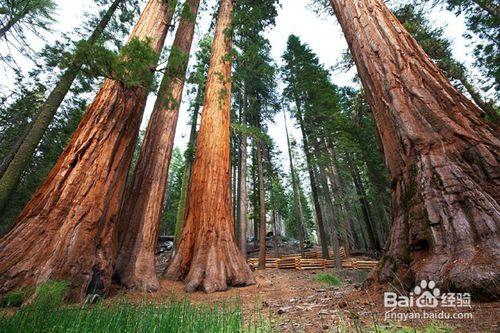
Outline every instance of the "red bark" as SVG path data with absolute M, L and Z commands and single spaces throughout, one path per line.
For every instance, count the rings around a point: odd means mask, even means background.
M 255 282 L 249 267 L 237 247 L 234 234 L 230 187 L 230 110 L 231 88 L 231 62 L 228 57 L 231 49 L 231 37 L 229 33 L 232 19 L 233 4 L 231 0 L 221 0 L 218 15 L 206 87 L 204 106 L 197 143 L 196 154 L 188 191 L 184 226 L 177 253 L 165 273 L 166 277 L 177 280 L 182 279 L 186 285 L 186 290 L 190 292 L 201 289 L 208 293 L 227 289 L 228 285 L 239 286 L 254 284 Z
M 127 189 L 118 221 L 120 225 L 119 244 L 120 248 L 116 266 L 116 272 L 122 284 L 129 288 L 135 288 L 150 291 L 155 291 L 160 287 L 156 274 L 155 252 L 168 177 L 168 171 L 172 153 L 176 128 L 186 72 L 200 0 L 189 0 L 185 3 L 190 8 L 189 15 L 184 12 L 176 32 L 166 71 L 157 97 L 130 185 Z
M 69 300 L 82 300 L 86 294 L 105 294 L 110 284 L 116 250 L 116 218 L 148 92 L 142 87 L 127 88 L 119 81 L 106 80 L 81 122 L 65 150 L 43 184 L 36 192 L 19 217 L 14 228 L 0 241 L 0 292 L 4 293 L 15 288 L 39 284 L 49 279 L 68 281 L 71 288 L 68 296 Z M 150 39 L 151 47 L 159 53 L 163 45 L 167 30 L 166 10 L 169 5 L 164 0 L 149 0 L 130 38 Z
M 372 109 L 384 149 L 385 160 L 390 172 L 392 189 L 393 223 L 388 250 L 375 276 L 382 283 L 396 278 L 408 287 L 420 279 L 433 279 L 443 289 L 470 292 L 478 296 L 492 297 L 500 295 L 500 272 L 497 265 L 500 260 L 500 206 L 499 129 L 481 119 L 481 110 L 454 88 L 381 0 L 331 0 L 334 9 L 347 40 Z

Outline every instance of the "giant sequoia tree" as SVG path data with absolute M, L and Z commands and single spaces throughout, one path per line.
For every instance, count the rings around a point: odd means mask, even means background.
M 241 286 L 256 283 L 243 256 L 239 253 L 234 236 L 230 186 L 230 110 L 231 88 L 231 26 L 233 5 L 232 0 L 221 0 L 218 15 L 206 87 L 203 110 L 196 148 L 196 155 L 190 180 L 185 211 L 185 221 L 177 253 L 164 275 L 172 279 L 184 280 L 188 291 L 203 290 L 207 292 L 226 290 L 228 285 Z
M 69 299 L 82 299 L 86 294 L 105 293 L 109 288 L 116 250 L 116 219 L 148 92 L 144 85 L 128 85 L 121 81 L 107 79 L 87 111 L 67 147 L 43 184 L 36 192 L 19 217 L 14 228 L 0 241 L 0 292 L 5 292 L 14 288 L 41 283 L 49 279 L 66 280 L 71 284 Z M 142 48 L 140 63 L 131 64 L 130 68 L 135 68 L 134 75 L 146 78 L 153 76 L 149 69 L 155 66 L 167 32 L 172 9 L 166 0 L 149 0 L 131 35 L 128 47 Z M 140 40 L 150 42 L 146 50 Z M 136 61 L 132 58 L 125 60 Z
M 378 280 L 384 282 L 397 278 L 408 286 L 418 279 L 433 279 L 444 288 L 475 293 L 479 296 L 500 295 L 500 274 L 497 268 L 500 255 L 499 159 L 500 143 L 497 130 L 480 118 L 480 109 L 454 88 L 381 0 L 330 0 L 345 35 L 375 117 L 391 179 L 393 208 L 393 224 L 387 252 L 378 269 Z
M 159 284 L 156 276 L 155 257 L 156 245 L 168 175 L 181 99 L 199 4 L 200 0 L 187 0 L 181 13 L 181 18 L 172 47 L 167 67 L 146 133 L 130 185 L 127 189 L 119 219 L 123 227 L 120 231 L 120 249 L 117 264 L 117 270 L 123 284 L 127 286 L 153 291 L 158 290 Z
M 4 169 L 0 176 L 0 213 L 4 209 L 10 197 L 18 185 L 23 173 L 31 161 L 36 149 L 54 118 L 56 113 L 82 68 L 90 48 L 101 38 L 104 31 L 118 7 L 125 0 L 114 0 L 102 17 L 85 43 L 87 47 L 77 49 L 68 66 L 48 95 L 46 100 L 40 107 L 36 116 L 25 132 L 13 146 L 11 152 L 2 163 Z M 36 1 L 28 0 L 24 0 L 27 6 L 33 6 Z M 50 2 L 45 0 L 42 3 Z

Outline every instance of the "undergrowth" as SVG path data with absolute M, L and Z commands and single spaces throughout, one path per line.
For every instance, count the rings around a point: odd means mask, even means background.
M 144 302 L 140 304 L 134 304 L 125 300 L 120 300 L 112 304 L 108 302 L 100 302 L 94 305 L 84 306 L 65 306 L 62 302 L 66 285 L 58 282 L 46 284 L 38 288 L 33 301 L 19 309 L 13 314 L 8 312 L 0 313 L 0 332 L 4 333 L 33 332 L 72 332 L 76 333 L 93 332 L 176 332 L 183 333 L 212 332 L 217 333 L 248 332 L 263 333 L 272 331 L 270 323 L 258 314 L 243 314 L 240 302 L 236 300 L 220 303 L 194 305 L 186 300 L 178 300 L 172 297 L 161 302 Z
M 336 276 L 332 274 L 328 273 L 321 273 L 316 275 L 315 280 L 320 283 L 336 286 L 340 285 L 341 283 L 341 279 Z

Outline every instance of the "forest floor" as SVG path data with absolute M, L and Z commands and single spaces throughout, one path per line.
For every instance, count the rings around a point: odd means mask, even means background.
M 381 287 L 363 290 L 360 285 L 367 275 L 366 271 L 343 270 L 335 272 L 331 270 L 316 270 L 306 271 L 268 269 L 255 271 L 256 285 L 242 288 L 232 288 L 225 292 L 209 294 L 198 292 L 189 294 L 184 291 L 184 285 L 180 282 L 161 280 L 161 288 L 158 293 L 150 294 L 135 292 L 119 292 L 116 297 L 124 297 L 132 301 L 151 300 L 161 301 L 173 295 L 177 298 L 185 298 L 194 303 L 214 304 L 239 298 L 245 313 L 259 313 L 269 320 L 277 331 L 290 332 L 413 332 L 427 327 L 427 332 L 499 332 L 500 302 L 474 303 L 468 309 L 442 308 L 431 309 L 435 313 L 443 311 L 452 315 L 458 311 L 472 313 L 472 319 L 437 320 L 427 319 L 399 320 L 385 320 L 385 310 L 383 302 L 384 291 Z M 331 285 L 319 282 L 318 277 L 328 274 L 338 277 L 341 281 L 339 285 Z

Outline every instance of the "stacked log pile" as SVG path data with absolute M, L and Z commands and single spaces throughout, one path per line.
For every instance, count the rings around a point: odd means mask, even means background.
M 272 257 L 266 258 L 266 268 L 288 269 L 307 270 L 333 268 L 335 267 L 335 261 L 331 259 L 325 259 L 321 258 L 321 250 L 315 249 L 305 252 L 303 258 L 299 253 L 284 255 L 278 258 L 274 258 Z M 378 261 L 368 260 L 359 260 L 355 258 L 347 258 L 344 249 L 341 248 L 342 267 L 348 269 L 359 270 L 372 270 L 378 263 Z M 258 258 L 250 258 L 248 261 L 249 265 L 253 268 L 258 268 Z M 329 255 L 333 256 L 333 252 Z

